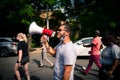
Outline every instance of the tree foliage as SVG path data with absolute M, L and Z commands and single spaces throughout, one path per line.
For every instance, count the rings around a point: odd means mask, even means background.
M 55 30 L 60 24 L 60 21 L 65 21 L 70 23 L 72 27 L 73 33 L 72 40 L 74 40 L 74 41 L 81 38 L 81 37 L 92 36 L 95 29 L 99 29 L 101 31 L 101 35 L 105 33 L 104 32 L 108 31 L 115 32 L 114 34 L 120 35 L 119 31 L 120 29 L 120 14 L 119 16 L 120 12 L 119 13 L 120 8 L 118 0 L 1 0 L 0 3 L 0 24 L 1 29 L 0 34 L 2 35 L 3 33 L 12 35 L 17 33 L 20 32 L 25 32 L 27 35 L 28 31 L 29 25 L 32 21 L 36 21 L 40 26 L 46 26 L 46 18 L 41 18 L 40 15 L 42 12 L 46 12 L 49 11 L 53 12 L 52 17 L 53 18 L 49 19 L 49 24 L 50 28 Z M 9 28 L 9 32 L 8 33 L 4 33 L 5 30 L 6 32 L 6 28 Z M 61 11 L 62 10 L 64 11 Z

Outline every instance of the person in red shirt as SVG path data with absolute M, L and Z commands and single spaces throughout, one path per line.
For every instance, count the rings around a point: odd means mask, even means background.
M 97 65 L 99 69 L 101 68 L 100 57 L 100 51 L 102 43 L 101 40 L 100 35 L 100 31 L 99 30 L 95 30 L 94 36 L 92 41 L 91 44 L 87 45 L 82 45 L 85 47 L 91 47 L 91 51 L 88 53 L 90 54 L 89 63 L 87 67 L 84 72 L 85 75 L 87 75 L 90 70 L 91 70 L 93 62 Z

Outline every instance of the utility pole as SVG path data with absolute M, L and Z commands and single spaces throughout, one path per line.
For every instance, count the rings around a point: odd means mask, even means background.
M 46 11 L 41 13 L 40 16 L 42 18 L 46 20 L 46 26 L 48 30 L 49 28 L 49 19 L 53 18 L 51 16 L 53 12 L 51 11 L 49 11 L 49 7 L 47 3 L 47 10 Z M 48 36 L 48 40 L 49 42 L 49 38 Z
M 49 15 L 48 17 L 49 11 L 49 7 L 47 3 L 47 17 L 46 15 L 47 23 L 47 29 L 49 29 Z M 48 36 L 48 40 L 49 42 L 49 38 Z
M 49 15 L 48 17 L 49 10 L 49 6 L 47 4 L 47 18 L 46 16 L 47 20 L 47 29 L 49 29 Z

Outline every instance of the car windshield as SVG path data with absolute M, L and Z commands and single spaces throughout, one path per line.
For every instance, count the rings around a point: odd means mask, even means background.
M 9 39 L 5 38 L 7 39 L 0 39 L 0 42 L 11 42 L 12 40 L 8 38 Z
M 91 43 L 92 39 L 87 39 L 80 41 L 84 44 L 89 43 Z

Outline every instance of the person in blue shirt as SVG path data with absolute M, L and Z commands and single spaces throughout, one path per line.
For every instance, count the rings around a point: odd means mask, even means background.
M 119 80 L 120 78 L 119 73 L 120 75 L 120 47 L 116 44 L 116 40 L 115 40 L 114 36 L 113 36 L 110 34 L 106 34 L 106 35 L 102 37 L 102 41 L 105 46 L 106 46 L 105 49 L 104 48 L 101 54 L 102 62 L 101 70 L 100 68 L 99 75 L 99 80 Z

